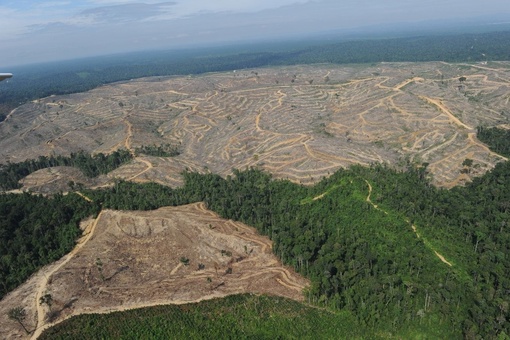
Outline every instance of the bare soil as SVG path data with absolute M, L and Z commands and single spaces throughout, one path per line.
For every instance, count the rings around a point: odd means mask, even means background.
M 72 252 L 55 263 L 41 269 L 24 284 L 0 301 L 0 338 L 28 338 L 19 324 L 7 318 L 6 314 L 9 308 L 22 305 L 27 312 L 26 327 L 31 330 L 35 328 L 34 339 L 45 328 L 73 315 L 88 313 L 108 312 L 161 304 L 175 304 L 192 302 L 244 292 L 278 295 L 297 300 L 303 300 L 302 290 L 309 282 L 296 274 L 292 269 L 284 267 L 272 253 L 270 239 L 257 234 L 256 230 L 243 224 L 223 219 L 206 209 L 202 203 L 178 207 L 170 207 L 148 212 L 122 212 L 105 210 L 95 219 L 84 221 L 84 237 Z M 54 302 L 50 310 L 47 306 L 36 303 L 46 293 L 52 294 Z
M 270 172 L 277 178 L 287 178 L 298 183 L 311 184 L 341 167 L 384 161 L 397 167 L 405 157 L 416 163 L 428 162 L 433 184 L 448 187 L 464 183 L 488 170 L 504 158 L 492 152 L 476 138 L 476 126 L 508 125 L 510 117 L 510 62 L 494 62 L 484 65 L 436 63 L 382 63 L 371 66 L 345 66 L 325 65 L 259 69 L 186 77 L 146 78 L 103 86 L 85 93 L 44 98 L 17 108 L 0 126 L 0 160 L 14 162 L 43 155 L 67 154 L 81 150 L 92 153 L 109 152 L 121 148 L 132 150 L 143 145 L 173 143 L 180 146 L 181 155 L 173 158 L 143 156 L 111 173 L 100 183 L 83 183 L 90 186 L 103 185 L 115 177 L 142 182 L 152 181 L 173 186 L 182 184 L 181 172 L 185 169 L 229 175 L 232 168 L 258 167 Z M 465 158 L 471 158 L 475 163 L 467 173 L 461 173 Z M 35 186 L 26 180 L 24 189 L 39 190 L 40 182 Z

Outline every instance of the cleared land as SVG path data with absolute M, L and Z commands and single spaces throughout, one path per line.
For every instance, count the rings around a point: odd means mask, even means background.
M 434 184 L 449 187 L 467 181 L 473 176 L 482 174 L 504 158 L 492 152 L 476 138 L 476 126 L 509 124 L 510 62 L 477 65 L 434 63 L 412 63 L 341 67 L 328 65 L 249 70 L 193 77 L 149 78 L 108 85 L 85 93 L 44 98 L 16 108 L 0 126 L 0 162 L 16 162 L 44 155 L 78 152 L 105 153 L 124 147 L 132 152 L 142 145 L 177 144 L 182 154 L 173 158 L 141 156 L 107 175 L 90 180 L 75 169 L 61 167 L 39 170 L 23 180 L 23 189 L 46 193 L 68 190 L 67 183 L 71 180 L 89 187 L 108 186 L 116 177 L 139 182 L 153 181 L 175 187 L 182 183 L 181 172 L 185 169 L 229 175 L 233 168 L 260 167 L 276 176 L 307 184 L 350 164 L 383 162 L 402 167 L 405 157 L 418 164 L 427 162 Z M 6 317 L 7 309 L 23 305 L 27 312 L 27 327 L 39 331 L 49 324 L 80 313 L 104 312 L 158 304 L 190 302 L 242 292 L 269 293 L 302 300 L 301 290 L 307 282 L 279 264 L 271 252 L 271 243 L 247 226 L 218 218 L 199 204 L 175 208 L 165 208 L 152 212 L 125 212 L 103 211 L 97 219 L 84 222 L 85 236 L 72 252 L 57 262 L 44 268 L 0 302 L 0 334 L 2 338 L 23 337 L 21 326 Z M 38 298 L 49 292 L 55 300 L 51 310 L 38 304 Z M 462 164 L 468 158 L 474 161 L 469 170 Z
M 105 185 L 115 177 L 138 181 L 153 181 L 177 187 L 182 182 L 179 173 L 186 168 L 202 172 L 210 171 L 224 175 L 230 174 L 232 168 L 259 167 L 279 177 L 307 184 L 314 182 L 339 168 L 358 163 L 386 162 L 396 164 L 406 157 L 417 163 L 428 162 L 434 184 L 449 187 L 467 181 L 470 177 L 482 174 L 504 158 L 494 153 L 476 139 L 476 126 L 508 124 L 510 114 L 510 62 L 501 62 L 482 65 L 436 63 L 383 63 L 370 66 L 341 66 L 325 65 L 249 70 L 192 77 L 147 78 L 103 86 L 86 93 L 45 98 L 19 107 L 0 125 L 0 160 L 15 162 L 41 155 L 67 154 L 81 150 L 92 153 L 113 151 L 118 148 L 133 149 L 143 145 L 172 143 L 180 146 L 181 155 L 173 158 L 142 156 L 101 179 L 84 183 L 91 186 Z M 57 181 L 58 174 L 43 170 L 35 179 L 27 178 L 24 189 L 31 188 L 36 191 L 48 181 Z M 461 172 L 466 157 L 475 161 L 471 169 Z
M 0 338 L 26 337 L 20 326 L 6 316 L 7 310 L 15 306 L 25 306 L 27 313 L 27 329 L 36 329 L 33 339 L 47 326 L 76 314 L 106 312 L 162 304 L 180 304 L 247 292 L 284 296 L 299 301 L 303 299 L 302 289 L 309 283 L 290 269 L 283 267 L 272 253 L 270 239 L 258 235 L 255 229 L 239 223 L 219 218 L 199 203 L 185 206 L 164 208 L 149 212 L 121 212 L 105 210 L 96 218 L 83 222 L 84 236 L 74 250 L 57 262 L 42 269 L 23 285 L 5 297 L 0 303 Z M 49 292 L 54 300 L 51 310 L 45 305 L 38 305 L 39 298 Z

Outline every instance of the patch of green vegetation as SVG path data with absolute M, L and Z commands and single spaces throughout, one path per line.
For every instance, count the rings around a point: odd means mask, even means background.
M 179 147 L 175 145 L 167 143 L 168 144 L 143 146 L 135 149 L 135 153 L 138 157 L 138 155 L 143 154 L 151 156 L 162 157 L 174 157 L 180 155 Z
M 489 146 L 491 150 L 506 157 L 510 157 L 510 130 L 501 129 L 495 128 L 491 128 L 479 127 L 477 133 L 477 137 L 483 142 Z
M 468 101 L 475 102 L 480 102 L 481 98 L 480 95 L 471 95 L 465 94 L 465 95 L 468 99 Z
M 362 328 L 352 326 L 357 321 L 347 312 L 333 313 L 329 311 L 306 306 L 298 302 L 282 298 L 244 294 L 206 301 L 195 304 L 160 306 L 133 310 L 120 313 L 81 315 L 65 321 L 50 329 L 43 332 L 40 339 L 139 339 L 337 339 L 340 333 L 345 338 L 353 339 L 368 338 L 375 339 L 380 338 Z
M 334 135 L 328 131 L 327 131 L 325 123 L 320 123 L 319 125 L 314 128 L 314 132 L 318 134 L 321 134 L 327 137 L 334 137 Z
M 384 148 L 384 142 L 380 140 L 378 140 L 372 143 L 377 146 L 382 148 L 383 146 Z

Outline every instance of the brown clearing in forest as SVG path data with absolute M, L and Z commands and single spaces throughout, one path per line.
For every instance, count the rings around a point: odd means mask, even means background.
M 43 155 L 68 154 L 82 149 L 87 152 L 110 152 L 121 147 L 133 151 L 138 146 L 169 143 L 181 146 L 181 154 L 175 158 L 141 156 L 107 176 L 85 184 L 92 187 L 107 185 L 116 177 L 141 182 L 153 181 L 175 187 L 182 184 L 181 172 L 185 169 L 229 175 L 233 168 L 258 167 L 271 173 L 277 178 L 287 178 L 298 183 L 311 184 L 344 166 L 382 162 L 397 165 L 405 156 L 419 164 L 426 162 L 434 184 L 447 187 L 463 183 L 471 178 L 482 174 L 503 159 L 477 140 L 473 128 L 480 125 L 502 125 L 510 119 L 509 108 L 510 62 L 494 63 L 485 67 L 438 63 L 382 63 L 371 66 L 339 66 L 333 65 L 299 66 L 209 74 L 193 77 L 147 78 L 104 86 L 85 93 L 44 98 L 17 108 L 0 127 L 0 158 L 14 162 Z M 468 157 L 475 162 L 468 174 L 461 173 L 462 163 Z M 28 181 L 26 187 L 38 191 L 41 184 L 33 185 Z M 459 82 L 460 75 L 466 77 L 466 81 Z
M 6 317 L 7 310 L 15 306 L 24 306 L 27 312 L 27 328 L 36 330 L 33 339 L 48 325 L 77 314 L 115 311 L 162 304 L 180 304 L 240 293 L 250 293 L 277 295 L 301 301 L 303 288 L 308 285 L 308 281 L 282 265 L 272 253 L 272 243 L 268 238 L 258 235 L 255 229 L 240 223 L 222 219 L 206 209 L 203 202 L 180 207 L 169 207 L 147 212 L 122 212 L 105 210 L 95 219 L 87 221 L 83 237 L 73 251 L 58 261 L 42 269 L 0 302 L 0 338 L 10 338 L 16 336 L 27 338 L 20 326 Z M 38 305 L 39 297 L 50 292 L 54 301 L 51 312 L 46 305 Z

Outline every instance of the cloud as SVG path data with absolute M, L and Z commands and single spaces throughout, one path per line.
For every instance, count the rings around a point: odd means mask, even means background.
M 47 8 L 58 7 L 67 6 L 71 4 L 71 2 L 69 1 L 48 1 L 46 2 L 45 2 L 37 4 L 34 5 L 35 8 Z
M 0 12 L 3 16 L 0 22 L 0 65 L 62 59 L 146 49 L 165 49 L 188 45 L 223 43 L 253 39 L 278 38 L 291 36 L 300 37 L 326 31 L 348 29 L 364 26 L 406 22 L 411 23 L 429 20 L 460 18 L 509 12 L 507 0 L 487 0 L 483 3 L 472 0 L 384 0 L 215 0 L 136 0 L 0 0 Z
M 133 1 L 125 0 L 85 0 L 86 3 L 90 5 L 97 5 L 106 6 L 120 4 L 130 4 L 134 3 Z M 142 0 L 137 3 L 143 2 L 145 4 L 156 4 L 162 2 L 159 0 Z
M 170 7 L 176 4 L 175 2 L 166 2 L 162 3 L 151 4 L 139 3 L 135 3 L 98 7 L 85 10 L 74 18 L 88 18 L 92 19 L 91 22 L 100 23 L 111 23 L 126 22 L 139 21 L 157 16 L 168 12 Z

